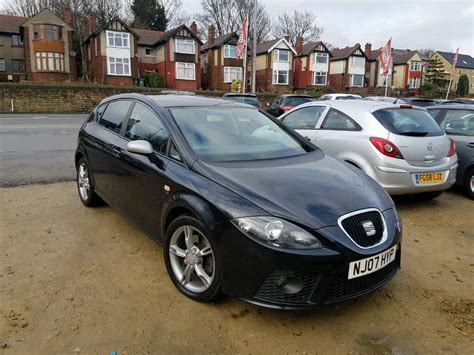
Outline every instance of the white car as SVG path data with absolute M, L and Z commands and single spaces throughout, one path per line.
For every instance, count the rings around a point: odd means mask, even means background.
M 362 98 L 360 95 L 352 94 L 342 94 L 338 93 L 340 94 L 328 94 L 324 95 L 317 99 L 317 101 L 323 101 L 342 100 L 362 100 Z
M 423 193 L 426 198 L 434 198 L 453 185 L 456 180 L 457 158 L 454 141 L 449 138 L 425 109 L 405 104 L 394 104 L 382 102 L 359 100 L 312 102 L 299 106 L 280 116 L 280 120 L 319 147 L 328 155 L 347 162 L 362 170 L 382 185 L 390 195 Z

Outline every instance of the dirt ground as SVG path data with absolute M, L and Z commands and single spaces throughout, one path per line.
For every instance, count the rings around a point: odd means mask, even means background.
M 154 353 L 244 353 L 248 354 L 339 353 L 474 353 L 474 294 L 473 290 L 474 250 L 474 203 L 456 192 L 446 193 L 435 201 L 425 202 L 406 200 L 397 203 L 405 228 L 402 256 L 402 270 L 390 284 L 368 296 L 314 312 L 290 312 L 265 309 L 228 298 L 214 305 L 200 304 L 185 298 L 174 287 L 166 274 L 161 247 L 108 207 L 87 209 L 79 202 L 74 183 L 58 183 L 47 185 L 35 185 L 0 189 L 0 354 L 53 353 L 109 353 L 115 351 L 119 354 Z

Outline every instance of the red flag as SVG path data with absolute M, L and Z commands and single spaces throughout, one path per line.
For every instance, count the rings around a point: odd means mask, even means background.
M 247 43 L 247 18 L 245 18 L 243 24 L 242 23 L 242 28 L 238 41 L 236 48 L 236 57 L 238 61 L 240 59 L 243 52 Z
M 390 39 L 383 48 L 380 49 L 380 54 L 379 52 L 380 58 L 380 63 L 382 70 L 382 75 L 387 76 L 389 72 L 389 67 L 391 59 L 391 39 Z
M 458 47 L 455 54 L 452 65 L 452 69 L 450 75 L 451 80 L 454 77 L 455 69 L 457 63 L 458 57 L 459 47 Z

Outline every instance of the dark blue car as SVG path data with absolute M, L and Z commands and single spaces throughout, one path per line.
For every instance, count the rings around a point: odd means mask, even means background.
M 291 309 L 312 307 L 355 297 L 381 287 L 395 276 L 400 266 L 402 226 L 392 200 L 376 182 L 357 169 L 327 156 L 319 149 L 289 128 L 252 106 L 221 99 L 212 99 L 195 96 L 123 94 L 105 99 L 92 112 L 80 131 L 75 158 L 79 196 L 86 206 L 107 203 L 165 247 L 165 263 L 171 280 L 182 293 L 195 300 L 209 302 L 224 294 L 265 306 Z

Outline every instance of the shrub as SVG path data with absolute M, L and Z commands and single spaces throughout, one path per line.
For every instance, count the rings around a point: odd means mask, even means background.
M 164 80 L 162 76 L 159 74 L 155 72 L 150 72 L 145 75 L 145 78 L 146 86 L 152 88 L 163 88 L 164 84 Z

